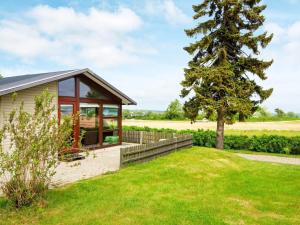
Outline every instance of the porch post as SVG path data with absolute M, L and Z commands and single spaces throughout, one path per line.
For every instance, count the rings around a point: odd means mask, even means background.
M 118 120 L 119 128 L 118 132 L 119 138 L 119 144 L 122 144 L 122 104 L 119 105 L 119 110 L 118 115 L 119 113 Z
M 76 100 L 74 106 L 75 115 L 78 116 L 77 119 L 76 123 L 74 125 L 74 135 L 75 145 L 76 151 L 79 151 L 79 145 L 78 145 L 80 133 L 80 99 L 80 81 L 78 77 L 75 77 L 75 98 Z

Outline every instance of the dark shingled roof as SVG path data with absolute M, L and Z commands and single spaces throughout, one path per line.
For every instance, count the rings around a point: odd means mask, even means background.
M 28 82 L 38 80 L 60 74 L 68 72 L 74 71 L 76 70 L 65 70 L 67 71 L 62 71 L 43 73 L 35 74 L 17 75 L 19 76 L 6 77 L 2 79 L 0 79 L 0 91 L 3 89 L 19 85 L 21 85 Z
M 116 88 L 111 85 L 100 77 L 88 69 L 82 69 L 78 70 L 70 70 L 51 72 L 35 74 L 30 74 L 8 77 L 0 79 L 0 96 L 11 93 L 17 91 L 25 89 L 39 85 L 62 79 L 76 75 L 81 74 L 88 74 L 92 77 L 96 79 L 103 87 L 117 95 L 122 99 L 126 99 L 127 104 L 131 104 L 136 105 L 136 102 L 120 91 Z

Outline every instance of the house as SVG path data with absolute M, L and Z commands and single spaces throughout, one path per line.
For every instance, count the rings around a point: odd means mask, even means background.
M 40 94 L 46 89 L 55 95 L 54 103 L 57 110 L 56 115 L 60 121 L 64 115 L 71 115 L 80 112 L 80 117 L 79 122 L 74 125 L 74 138 L 78 140 L 80 132 L 84 131 L 85 134 L 82 140 L 82 144 L 88 148 L 100 148 L 105 146 L 121 144 L 122 140 L 122 105 L 136 105 L 136 102 L 90 70 L 88 69 L 82 69 L 78 70 L 73 70 L 34 74 L 17 76 L 0 79 L 0 126 L 2 126 L 12 107 L 12 101 L 11 94 L 17 92 L 17 105 L 24 101 L 24 109 L 31 114 L 34 110 L 34 97 Z M 3 142 L 4 148 L 8 148 L 9 144 L 7 140 Z

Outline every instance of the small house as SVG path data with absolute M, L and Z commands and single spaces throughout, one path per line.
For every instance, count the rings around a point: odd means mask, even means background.
M 84 136 L 81 143 L 87 148 L 101 148 L 107 146 L 122 144 L 122 105 L 136 105 L 136 102 L 93 72 L 88 69 L 81 69 L 79 70 L 72 70 L 35 74 L 7 77 L 0 80 L 0 126 L 2 126 L 12 107 L 12 93 L 17 93 L 17 104 L 24 103 L 24 110 L 32 114 L 34 110 L 34 97 L 42 93 L 46 89 L 55 96 L 53 103 L 58 111 L 54 112 L 60 121 L 64 115 L 73 115 L 79 112 L 80 117 L 78 122 L 74 125 L 74 138 L 78 140 L 80 133 L 84 131 Z M 7 141 L 3 141 L 4 148 L 9 147 Z

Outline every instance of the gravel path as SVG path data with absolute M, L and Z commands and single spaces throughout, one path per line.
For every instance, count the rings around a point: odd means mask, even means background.
M 300 158 L 282 157 L 278 156 L 274 156 L 258 155 L 247 154 L 235 153 L 238 155 L 246 159 L 259 161 L 270 162 L 280 163 L 285 164 L 300 165 Z

